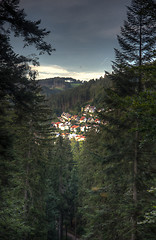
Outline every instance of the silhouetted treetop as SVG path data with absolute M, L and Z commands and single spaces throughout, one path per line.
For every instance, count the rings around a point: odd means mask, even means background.
M 51 44 L 47 44 L 44 39 L 50 32 L 45 29 L 40 28 L 40 25 L 41 21 L 35 21 L 27 20 L 26 17 L 27 16 L 23 9 L 19 9 L 19 0 L 1 0 L 0 3 L 0 37 L 2 44 L 5 39 L 5 46 L 3 45 L 3 49 L 6 48 L 7 52 L 12 50 L 11 49 L 9 41 L 10 41 L 10 36 L 11 32 L 14 32 L 14 36 L 17 37 L 23 37 L 24 43 L 24 47 L 30 45 L 35 45 L 36 49 L 40 51 L 40 54 L 42 54 L 46 51 L 50 56 L 51 52 L 55 49 L 52 49 Z

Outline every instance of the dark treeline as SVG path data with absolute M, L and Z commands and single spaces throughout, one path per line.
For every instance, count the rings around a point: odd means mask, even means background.
M 66 78 L 54 77 L 56 78 L 51 78 L 40 80 L 38 82 L 39 86 L 43 87 L 42 88 L 42 93 L 48 98 L 53 94 L 59 93 L 63 91 L 64 90 L 66 90 L 77 86 L 83 83 L 82 82 L 82 81 L 71 78 Z
M 69 233 L 80 239 L 95 240 L 155 240 L 156 209 L 155 205 L 156 189 L 155 141 L 156 131 L 156 64 L 155 41 L 156 26 L 155 3 L 151 0 L 132 0 L 131 6 L 127 8 L 127 18 L 118 37 L 120 49 L 115 49 L 116 58 L 113 64 L 113 72 L 98 80 L 92 80 L 81 85 L 58 94 L 52 95 L 49 101 L 45 100 L 35 80 L 36 73 L 31 71 L 29 63 L 38 64 L 36 59 L 19 56 L 14 52 L 10 43 L 10 34 L 14 33 L 18 37 L 23 37 L 24 44 L 29 45 L 33 44 L 40 52 L 51 54 L 53 48 L 43 40 L 49 33 L 44 29 L 40 29 L 40 21 L 34 22 L 27 20 L 24 10 L 19 10 L 19 0 L 0 0 L 0 7 L 0 124 L 0 239 L 7 240 L 58 240 L 69 239 Z M 53 113 L 59 114 L 63 111 L 72 111 L 77 114 L 86 103 L 91 103 L 102 109 L 98 117 L 102 120 L 98 132 L 93 129 L 88 133 L 85 142 L 69 141 L 60 137 L 54 138 L 54 129 L 49 128 Z
M 71 88 L 71 84 L 73 83 L 77 83 L 82 84 L 82 81 L 71 78 L 55 77 L 54 78 L 42 79 L 38 81 L 39 85 L 42 86 L 46 86 L 52 88 L 58 87 L 61 86 L 63 88 Z

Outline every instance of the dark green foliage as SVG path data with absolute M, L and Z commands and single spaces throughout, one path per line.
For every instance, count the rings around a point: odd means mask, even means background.
M 156 19 L 155 14 L 152 13 L 156 11 L 156 4 L 151 0 L 140 1 L 138 0 L 133 0 L 131 7 L 128 7 L 127 16 L 127 21 L 124 22 L 124 26 L 121 28 L 121 32 L 118 36 L 118 41 L 120 46 L 120 50 L 115 49 L 116 60 L 113 64 L 113 68 L 115 75 L 113 78 L 117 88 L 119 89 L 121 88 L 120 94 L 123 94 L 123 92 L 127 92 L 127 94 L 135 93 L 143 90 L 145 86 L 143 80 L 142 82 L 143 74 L 142 67 L 143 65 L 152 63 L 156 58 L 155 48 L 156 42 L 155 44 L 156 30 Z M 133 67 L 136 66 L 136 68 Z
M 70 144 L 67 140 L 63 140 L 60 136 L 56 141 L 53 147 L 53 150 L 49 151 L 49 169 L 47 173 L 47 211 L 48 233 L 48 239 L 63 239 L 63 225 L 68 229 L 73 230 L 72 222 L 75 217 L 75 213 L 77 192 L 77 184 L 76 167 L 72 155 L 71 151 Z
M 1 28 L 1 39 L 6 40 L 4 41 L 3 42 L 3 46 L 1 46 L 3 50 L 4 53 L 8 53 L 8 51 L 13 52 L 10 46 L 9 39 L 10 41 L 10 35 L 11 31 L 13 31 L 15 36 L 18 37 L 20 36 L 24 38 L 25 46 L 28 46 L 34 44 L 38 51 L 39 49 L 40 53 L 42 53 L 46 52 L 49 54 L 51 53 L 53 49 L 52 50 L 51 45 L 47 44 L 44 40 L 45 36 L 46 36 L 50 33 L 44 29 L 40 29 L 39 25 L 40 25 L 41 21 L 38 21 L 34 22 L 26 19 L 26 15 L 23 10 L 19 9 L 19 0 L 1 0 L 0 3 L 0 23 L 3 28 Z M 12 61 L 12 59 L 9 59 L 7 55 L 1 54 L 6 59 L 7 63 L 9 60 Z M 5 23 L 8 23 L 10 26 L 10 28 L 5 29 Z M 14 55 L 16 55 L 15 52 Z
M 156 9 L 156 5 L 153 0 L 147 0 L 143 1 L 139 0 L 132 0 L 132 5 L 128 8 L 127 15 L 127 19 L 124 23 L 123 27 L 121 27 L 121 32 L 118 36 L 118 41 L 122 51 L 115 49 L 116 57 L 116 62 L 114 63 L 114 67 L 117 66 L 117 69 L 121 67 L 121 68 L 132 65 L 140 66 L 143 64 L 151 62 L 152 59 L 155 58 L 155 42 L 156 22 L 156 18 L 154 13 Z
M 37 235 L 41 239 L 45 239 L 46 235 L 45 198 L 45 184 L 46 162 L 46 148 L 47 150 L 46 141 L 48 132 L 47 123 L 47 110 L 44 104 L 43 99 L 34 95 L 34 98 L 29 109 L 15 108 L 11 107 L 10 114 L 9 113 L 9 109 L 3 104 L 3 108 L 4 110 L 2 120 L 3 125 L 1 127 L 1 138 L 4 142 L 1 142 L 1 178 L 1 199 L 0 210 L 1 214 L 0 227 L 1 228 L 0 235 L 2 239 L 36 239 Z
M 109 135 L 109 139 L 106 144 L 108 158 L 112 165 L 107 173 L 110 178 L 115 177 L 116 184 L 111 182 L 112 200 L 116 206 L 116 210 L 112 217 L 118 215 L 117 219 L 125 223 L 121 230 L 120 224 L 116 223 L 116 232 L 119 239 L 129 239 L 134 240 L 139 239 L 146 239 L 146 234 L 152 238 L 153 237 L 152 226 L 149 226 L 148 230 L 143 229 L 138 223 L 143 217 L 147 209 L 151 209 L 151 205 L 152 201 L 151 196 L 148 191 L 153 184 L 152 162 L 155 155 L 154 148 L 155 146 L 153 142 L 144 140 L 145 134 L 153 136 L 153 131 L 151 127 L 146 125 L 147 108 L 150 114 L 154 114 L 153 104 L 155 101 L 155 83 L 152 85 L 155 74 L 155 54 L 154 50 L 155 46 L 156 20 L 151 10 L 156 7 L 153 1 L 137 1 L 132 1 L 131 7 L 128 7 L 127 20 L 121 30 L 121 34 L 118 39 L 121 50 L 115 50 L 116 56 L 116 61 L 113 65 L 114 73 L 110 76 L 113 82 L 113 89 L 109 90 L 105 98 L 105 112 L 103 117 L 107 122 L 106 129 Z M 117 194 L 121 193 L 122 198 L 117 201 L 118 196 L 114 194 L 117 189 Z M 155 125 L 153 117 L 151 115 L 151 125 Z M 148 98 L 151 98 L 150 104 L 148 104 Z M 145 114 L 141 111 L 145 111 Z
M 88 137 L 83 151 L 79 156 L 79 169 L 80 187 L 79 191 L 80 197 L 80 212 L 82 215 L 82 221 L 84 226 L 85 234 L 84 235 L 86 239 L 120 239 L 127 240 L 131 239 L 131 234 L 133 229 L 132 222 L 132 217 L 137 208 L 137 235 L 136 239 L 153 239 L 155 235 L 154 226 L 156 220 L 144 224 L 146 214 L 151 213 L 154 209 L 154 195 L 149 191 L 151 187 L 155 187 L 154 175 L 155 171 L 155 165 L 153 162 L 155 158 L 155 137 L 154 129 L 148 126 L 149 119 L 151 126 L 155 127 L 155 118 L 153 114 L 155 111 L 155 93 L 143 92 L 140 96 L 130 97 L 120 97 L 116 94 L 109 96 L 108 102 L 103 106 L 106 110 L 101 115 L 101 120 L 104 120 L 105 125 L 101 126 L 100 132 L 95 134 L 92 131 Z M 137 206 L 133 203 L 133 161 L 135 154 L 135 148 L 136 118 L 139 120 L 139 127 L 140 139 L 138 148 L 139 154 L 139 158 L 137 174 Z M 115 107 L 113 110 L 108 108 L 108 106 L 112 107 L 112 103 Z
M 102 78 L 102 77 L 98 80 L 91 80 L 88 82 L 86 82 L 79 86 L 71 89 L 67 90 L 66 91 L 56 95 L 52 95 L 49 100 L 50 107 L 54 110 L 55 108 L 56 113 L 59 114 L 63 111 L 68 111 L 70 110 L 77 113 L 81 111 L 81 107 L 86 105 L 89 102 L 98 105 L 99 101 L 99 95 L 104 93 L 106 88 L 108 88 L 111 84 L 111 80 L 106 77 Z
M 154 239 L 155 233 L 154 227 L 155 221 L 152 216 L 154 196 L 149 189 L 155 189 L 155 164 L 153 164 L 155 157 L 155 102 L 155 42 L 156 18 L 151 9 L 155 9 L 155 3 L 152 1 L 137 1 L 132 1 L 131 7 L 128 7 L 127 20 L 121 30 L 121 34 L 118 39 L 121 50 L 115 50 L 116 56 L 116 62 L 113 63 L 114 74 L 106 74 L 112 80 L 112 86 L 101 96 L 99 102 L 103 110 L 100 114 L 100 118 L 102 123 L 100 131 L 97 136 L 91 135 L 85 145 L 84 151 L 81 157 L 80 166 L 80 170 L 82 185 L 80 189 L 80 194 L 82 201 L 82 208 L 81 213 L 85 228 L 84 236 L 86 239 L 127 240 L 141 240 Z M 100 198 L 101 191 L 104 191 L 102 201 Z M 149 213 L 151 221 L 146 220 Z
M 27 63 L 32 62 L 33 64 L 37 64 L 37 60 L 32 56 L 32 58 L 27 58 L 23 56 L 19 56 L 14 52 L 10 43 L 10 36 L 13 31 L 16 37 L 22 36 L 25 44 L 29 46 L 29 45 L 34 44 L 37 49 L 42 52 L 46 52 L 51 53 L 53 49 L 44 41 L 44 37 L 49 33 L 44 29 L 39 28 L 40 21 L 34 22 L 26 19 L 26 15 L 23 10 L 19 10 L 19 0 L 14 1 L 10 0 L 9 1 L 5 0 L 0 0 L 0 42 L 1 40 L 0 49 L 0 71 L 1 75 L 0 88 L 0 96 L 2 97 L 8 94 L 12 97 L 16 99 L 17 101 L 21 101 L 22 95 L 28 92 L 27 88 L 31 88 L 33 87 L 26 77 L 27 73 L 32 80 L 36 76 L 32 74 L 32 73 Z
M 34 22 L 27 20 L 24 11 L 19 9 L 19 1 L 4 0 L 0 2 L 0 74 L 1 78 L 0 85 L 0 136 L 1 140 L 0 145 L 0 231 L 0 239 L 20 239 L 46 239 L 45 210 L 45 186 L 44 184 L 46 164 L 46 148 L 45 142 L 47 138 L 48 129 L 47 126 L 49 113 L 46 108 L 43 97 L 40 96 L 40 90 L 35 82 L 33 81 L 35 77 L 28 65 L 30 61 L 35 64 L 36 60 L 32 58 L 27 58 L 18 55 L 14 52 L 10 43 L 10 36 L 13 31 L 16 36 L 22 36 L 26 45 L 34 44 L 36 48 L 42 52 L 45 51 L 50 54 L 52 50 L 51 46 L 44 41 L 44 37 L 49 33 L 44 29 L 39 29 L 39 22 Z

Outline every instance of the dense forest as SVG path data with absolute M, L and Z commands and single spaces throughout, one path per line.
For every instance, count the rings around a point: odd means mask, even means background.
M 95 104 L 98 106 L 100 103 L 101 95 L 103 95 L 105 91 L 105 89 L 111 86 L 111 80 L 106 76 L 103 78 L 97 79 L 95 80 L 93 79 L 88 82 L 84 82 L 84 83 L 79 85 L 78 87 L 69 89 L 65 91 L 63 91 L 56 95 L 53 94 L 49 96 L 48 102 L 50 107 L 55 113 L 59 114 L 63 111 L 67 111 L 76 112 L 74 113 L 80 112 L 82 106 L 86 106 L 84 105 L 89 102 L 90 103 Z
M 10 38 L 12 34 L 23 39 L 23 43 L 28 46 L 33 45 L 42 54 L 51 54 L 54 50 L 51 45 L 46 42 L 45 37 L 50 33 L 45 29 L 40 28 L 40 21 L 35 22 L 27 19 L 25 12 L 19 8 L 19 0 L 0 0 L 0 125 L 0 240 L 61 240 L 65 239 L 108 240 L 155 240 L 156 232 L 156 206 L 155 202 L 156 196 L 156 143 L 156 53 L 155 49 L 156 43 L 156 3 L 152 0 L 132 0 L 131 6 L 127 7 L 127 17 L 117 38 L 119 45 L 119 49 L 115 49 L 115 60 L 112 66 L 113 70 L 112 74 L 107 72 L 103 78 L 92 80 L 57 93 L 52 93 L 48 99 L 42 94 L 42 90 L 36 80 L 36 73 L 31 70 L 30 64 L 39 64 L 34 55 L 28 58 L 15 53 L 11 45 Z M 53 117 L 64 111 L 69 111 L 75 114 L 88 103 L 94 104 L 102 110 L 97 113 L 101 123 L 98 131 L 91 129 L 87 134 L 86 141 L 78 142 L 74 140 L 70 141 L 61 137 L 56 138 L 54 134 L 55 130 L 50 125 Z

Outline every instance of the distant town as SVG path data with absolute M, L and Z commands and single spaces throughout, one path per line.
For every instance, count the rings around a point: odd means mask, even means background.
M 69 113 L 63 112 L 59 118 L 58 116 L 58 120 L 57 122 L 53 122 L 52 121 L 51 126 L 57 130 L 59 130 L 55 132 L 56 136 L 57 137 L 61 135 L 64 138 L 68 138 L 69 140 L 74 139 L 77 141 L 84 141 L 86 138 L 86 134 L 90 129 L 94 128 L 96 132 L 97 131 L 98 131 L 100 123 L 100 121 L 97 116 L 97 112 L 99 112 L 102 110 L 97 110 L 95 106 L 87 105 L 83 108 L 81 108 L 81 113 L 78 115 L 72 115 Z

